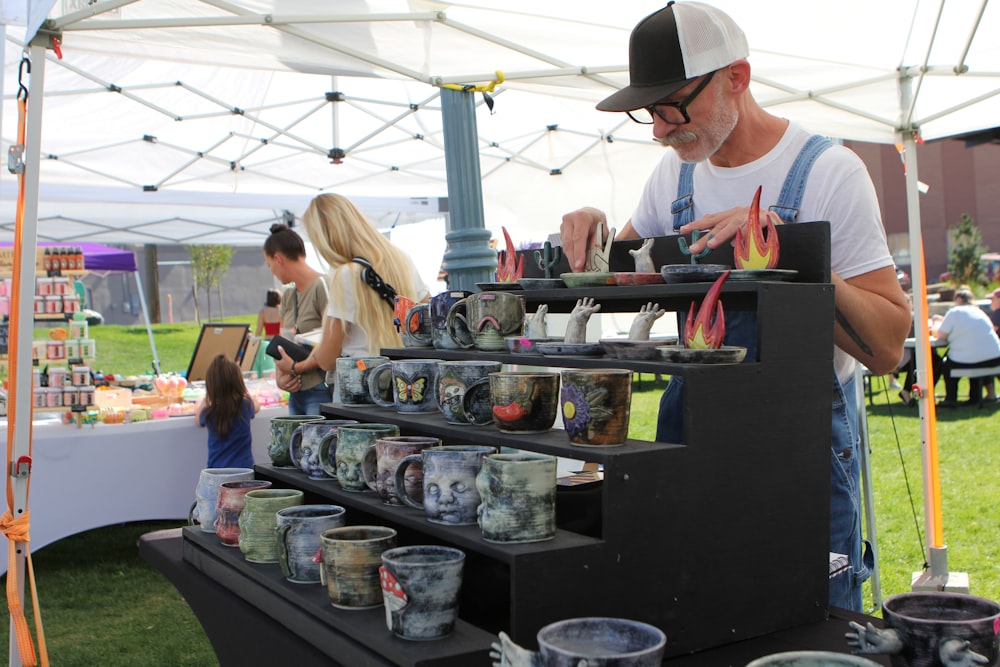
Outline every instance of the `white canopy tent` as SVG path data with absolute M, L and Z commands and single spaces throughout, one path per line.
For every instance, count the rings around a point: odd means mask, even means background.
M 67 63 L 78 69 L 64 75 L 53 65 L 44 88 L 44 127 L 37 131 L 42 157 L 37 176 L 46 187 L 107 183 L 135 190 L 302 194 L 336 190 L 350 196 L 457 197 L 444 191 L 442 145 L 435 85 L 488 83 L 503 74 L 494 115 L 477 108 L 485 218 L 491 228 L 525 222 L 521 239 L 557 230 L 558 214 L 583 203 L 603 207 L 616 222 L 626 219 L 658 150 L 648 150 L 648 134 L 614 114 L 593 113 L 592 104 L 627 81 L 627 44 L 630 27 L 663 2 L 575 2 L 380 0 L 322 3 L 299 0 L 107 0 L 72 11 L 55 11 L 50 29 L 60 35 Z M 906 152 L 914 279 L 923 283 L 915 143 L 990 128 L 1000 116 L 1000 51 L 990 39 L 1000 29 L 1000 9 L 985 0 L 946 4 L 941 0 L 844 0 L 834 8 L 802 2 L 714 0 L 745 28 L 750 43 L 755 97 L 771 110 L 833 137 L 902 145 Z M 16 92 L 16 63 L 8 62 L 5 93 Z M 916 300 L 917 333 L 926 337 L 924 303 Z M 9 106 L 4 106 L 4 141 L 13 136 Z M 932 545 L 940 542 L 931 507 L 927 512 Z M 927 356 L 920 356 L 919 383 L 927 387 Z M 184 130 L 194 124 L 218 126 L 206 133 Z M 321 103 L 331 106 L 314 119 L 307 112 Z M 93 103 L 84 102 L 84 89 L 100 92 Z M 129 108 L 110 107 L 108 93 Z M 77 82 L 51 83 L 62 76 L 77 76 Z M 367 92 L 373 85 L 393 93 Z

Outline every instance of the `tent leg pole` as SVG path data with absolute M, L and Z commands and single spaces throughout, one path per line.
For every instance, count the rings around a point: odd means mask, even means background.
M 860 441 L 861 471 L 862 490 L 865 521 L 865 533 L 872 546 L 874 558 L 873 572 L 871 578 L 872 604 L 874 609 L 881 609 L 882 599 L 879 559 L 871 468 L 870 443 L 865 398 L 863 374 L 859 363 L 855 371 L 856 400 L 858 405 L 858 421 Z M 874 382 L 874 375 L 870 380 Z
M 158 376 L 161 372 L 160 363 L 149 316 L 148 309 L 141 277 L 141 271 L 137 269 L 134 274 L 143 314 L 153 356 L 153 370 Z

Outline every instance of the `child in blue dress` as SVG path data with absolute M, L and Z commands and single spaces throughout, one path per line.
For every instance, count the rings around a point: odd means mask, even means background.
M 197 424 L 208 429 L 208 468 L 224 468 L 233 467 L 252 468 L 254 463 L 253 456 L 250 423 L 260 408 L 259 402 L 249 394 L 244 382 L 241 370 L 235 362 L 220 354 L 213 359 L 206 371 L 205 378 L 206 395 L 195 413 Z

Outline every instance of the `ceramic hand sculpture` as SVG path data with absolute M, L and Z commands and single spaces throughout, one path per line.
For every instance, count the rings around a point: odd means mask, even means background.
M 666 311 L 660 308 L 658 303 L 649 302 L 641 308 L 638 314 L 633 321 L 629 331 L 628 340 L 644 341 L 649 340 L 650 330 L 655 321 L 665 314 Z
M 578 300 L 570 315 L 565 334 L 564 341 L 567 344 L 582 344 L 586 342 L 586 331 L 587 323 L 591 315 L 599 311 L 601 307 L 599 304 L 595 306 L 593 298 L 584 298 Z
M 542 667 L 539 654 L 525 649 L 513 642 L 507 634 L 501 631 L 499 635 L 500 643 L 492 642 L 490 654 L 493 667 Z
M 525 336 L 530 339 L 538 339 L 547 337 L 546 315 L 548 308 L 547 304 L 541 304 L 533 315 L 527 315 Z
M 640 273 L 655 273 L 656 269 L 651 255 L 653 244 L 653 238 L 646 238 L 640 248 L 629 250 L 629 254 L 633 257 L 635 266 L 635 272 Z
M 594 246 L 587 251 L 587 258 L 584 270 L 586 272 L 608 272 L 610 267 L 609 256 L 616 231 L 613 227 L 608 234 L 606 223 L 600 222 L 595 232 Z

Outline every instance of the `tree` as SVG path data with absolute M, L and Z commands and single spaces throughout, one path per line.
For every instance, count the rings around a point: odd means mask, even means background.
M 981 231 L 974 223 L 972 217 L 964 213 L 959 224 L 950 228 L 949 232 L 951 243 L 948 268 L 953 284 L 958 285 L 983 284 L 984 271 L 980 261 L 981 255 L 988 252 L 988 248 L 983 244 Z
M 212 321 L 211 298 L 211 287 L 218 287 L 222 279 L 229 269 L 234 252 L 233 247 L 224 245 L 195 245 L 187 247 L 191 260 L 194 282 L 193 291 L 195 299 L 195 309 L 199 324 L 201 323 L 200 312 L 198 308 L 197 293 L 199 286 L 203 287 L 206 291 L 208 320 Z M 219 288 L 218 295 L 221 314 L 221 288 Z

